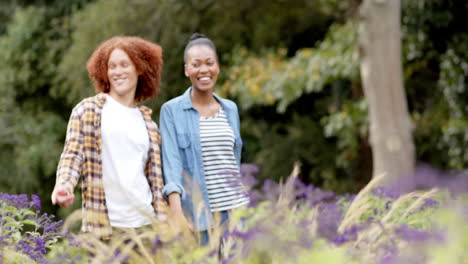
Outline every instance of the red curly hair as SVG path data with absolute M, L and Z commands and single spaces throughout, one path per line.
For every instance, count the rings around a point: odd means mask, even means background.
M 115 49 L 121 49 L 126 53 L 134 64 L 138 75 L 138 81 L 135 96 L 135 100 L 139 102 L 158 96 L 160 88 L 161 74 L 163 61 L 162 56 L 162 50 L 160 46 L 138 37 L 126 36 L 117 36 L 104 41 L 93 53 L 89 59 L 86 66 L 90 77 L 97 92 L 109 93 L 110 89 L 110 83 L 108 77 L 108 62 L 111 52 Z

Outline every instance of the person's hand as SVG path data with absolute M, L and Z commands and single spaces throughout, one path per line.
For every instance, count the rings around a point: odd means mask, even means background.
M 177 228 L 183 230 L 187 229 L 191 231 L 194 231 L 193 226 L 186 218 L 183 212 L 181 205 L 181 201 L 180 194 L 174 192 L 169 195 L 169 203 L 171 211 L 172 217 L 174 220 L 173 224 L 174 223 L 176 227 Z
M 72 203 L 73 205 L 74 197 L 75 197 L 73 191 L 68 189 L 64 186 L 59 184 L 57 184 L 54 189 L 51 196 L 52 201 L 53 205 L 57 204 L 61 207 L 69 207 Z
M 194 231 L 193 224 L 189 222 L 183 213 L 178 213 L 174 215 L 175 220 L 178 227 L 182 229 L 182 230 L 187 229 L 191 231 Z

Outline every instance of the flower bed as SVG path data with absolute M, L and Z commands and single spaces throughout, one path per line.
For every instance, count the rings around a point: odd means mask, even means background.
M 252 202 L 248 207 L 237 210 L 228 228 L 223 232 L 216 228 L 211 234 L 225 241 L 220 255 L 215 242 L 205 247 L 198 247 L 196 237 L 192 232 L 169 225 L 162 227 L 158 225 L 142 234 L 130 233 L 120 234 L 107 243 L 82 234 L 59 233 L 58 228 L 63 224 L 51 216 L 40 212 L 40 202 L 38 196 L 0 194 L 0 252 L 3 263 L 120 263 L 124 261 L 131 263 L 305 263 L 466 263 L 468 256 L 464 249 L 468 247 L 468 224 L 467 196 L 460 184 L 446 185 L 442 188 L 430 188 L 402 194 L 378 186 L 378 179 L 373 181 L 357 195 L 339 195 L 299 182 L 296 169 L 286 182 L 280 184 L 268 181 L 259 186 L 253 177 L 256 168 L 244 169 L 246 182 L 251 188 Z M 458 186 L 455 192 L 450 186 Z M 459 178 L 466 183 L 466 178 Z

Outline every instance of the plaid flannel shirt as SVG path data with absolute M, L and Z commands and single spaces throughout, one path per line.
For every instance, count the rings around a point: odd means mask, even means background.
M 112 233 L 106 205 L 102 174 L 101 149 L 102 145 L 101 130 L 101 115 L 103 106 L 107 97 L 101 93 L 83 100 L 73 109 L 68 125 L 64 149 L 61 155 L 57 171 L 57 182 L 62 184 L 69 188 L 74 189 L 81 175 L 82 178 L 82 231 L 92 233 L 101 238 L 109 238 Z M 161 168 L 161 155 L 160 151 L 161 137 L 157 125 L 151 118 L 152 110 L 140 104 L 139 108 L 142 113 L 149 134 L 150 146 L 148 159 L 144 173 L 148 180 L 153 197 L 153 206 L 158 220 L 165 221 L 167 214 L 167 204 L 161 193 L 164 183 Z

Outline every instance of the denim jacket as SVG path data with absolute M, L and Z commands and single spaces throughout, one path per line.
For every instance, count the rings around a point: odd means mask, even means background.
M 162 140 L 162 163 L 165 185 L 163 189 L 163 195 L 166 197 L 170 194 L 175 192 L 181 195 L 182 206 L 185 215 L 194 225 L 195 231 L 205 231 L 213 225 L 213 219 L 209 204 L 204 173 L 202 155 L 199 124 L 199 113 L 193 106 L 190 93 L 192 88 L 190 86 L 184 94 L 167 102 L 162 106 L 160 116 L 160 129 Z M 238 112 L 236 104 L 232 101 L 224 99 L 213 93 L 214 98 L 220 103 L 226 114 L 229 123 L 234 132 L 235 137 L 234 152 L 238 164 L 240 167 L 240 160 L 242 144 L 242 140 L 240 136 L 240 124 Z

